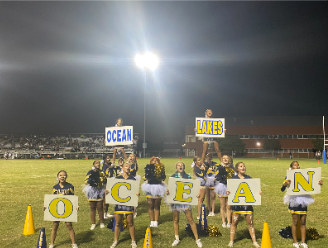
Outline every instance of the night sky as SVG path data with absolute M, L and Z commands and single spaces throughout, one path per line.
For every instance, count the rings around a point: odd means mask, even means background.
M 147 125 L 147 139 L 158 140 L 171 135 L 183 136 L 186 125 L 192 125 L 195 117 L 203 117 L 206 109 L 211 107 L 214 117 L 255 116 L 291 116 L 328 115 L 328 27 L 327 2 L 132 2 L 0 2 L 0 133 L 102 133 L 106 126 L 113 126 L 117 118 L 121 117 L 126 125 L 134 125 L 134 132 L 143 133 L 144 72 L 135 66 L 134 57 L 137 53 L 147 50 L 157 53 L 161 61 L 157 71 L 146 73 Z

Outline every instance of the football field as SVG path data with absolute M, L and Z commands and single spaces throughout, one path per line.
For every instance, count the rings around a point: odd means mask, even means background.
M 67 181 L 75 186 L 75 193 L 79 198 L 78 222 L 73 224 L 76 236 L 76 242 L 80 248 L 108 247 L 112 244 L 114 234 L 109 228 L 100 229 L 97 215 L 97 228 L 91 232 L 90 227 L 91 223 L 89 205 L 86 197 L 82 192 L 85 175 L 91 169 L 93 160 L 53 160 L 0 160 L 0 165 L 2 176 L 0 183 L 1 199 L 0 204 L 1 214 L 0 237 L 0 247 L 20 247 L 25 248 L 36 247 L 41 227 L 45 227 L 47 243 L 49 244 L 52 222 L 43 221 L 43 202 L 45 194 L 51 194 L 53 185 L 57 184 L 56 177 L 59 170 L 66 170 L 68 174 Z M 261 179 L 262 201 L 262 206 L 254 206 L 254 224 L 258 243 L 261 243 L 263 222 L 268 221 L 273 248 L 292 247 L 292 239 L 284 239 L 279 234 L 279 230 L 291 225 L 291 216 L 288 212 L 288 206 L 283 204 L 284 193 L 280 190 L 291 160 L 287 159 L 276 160 L 272 159 L 244 159 L 234 158 L 234 164 L 242 160 L 246 166 L 246 173 L 252 177 Z M 298 159 L 301 169 L 322 167 L 322 179 L 324 183 L 321 194 L 314 196 L 315 202 L 308 207 L 307 228 L 312 227 L 316 228 L 320 236 L 319 240 L 307 240 L 309 248 L 315 247 L 320 248 L 328 247 L 328 218 L 326 214 L 326 208 L 328 204 L 328 165 L 322 163 L 318 164 L 316 160 Z M 161 214 L 158 228 L 152 228 L 152 239 L 154 248 L 163 248 L 170 247 L 175 238 L 173 229 L 172 214 L 163 199 L 161 207 Z M 207 217 L 208 224 L 217 226 L 222 234 L 222 237 L 200 237 L 204 247 L 226 247 L 229 242 L 229 229 L 221 227 L 221 221 L 219 200 L 216 199 L 215 217 Z M 145 232 L 150 223 L 148 215 L 148 206 L 145 195 L 140 191 L 138 214 L 135 220 L 136 238 L 138 247 L 143 247 Z M 253 247 L 244 217 L 238 224 L 234 247 Z M 180 216 L 180 244 L 176 247 L 197 247 L 194 238 L 184 231 L 187 222 L 183 212 Z M 33 216 L 36 233 L 28 236 L 23 235 L 23 229 L 28 204 L 32 206 Z M 61 223 L 58 230 L 55 247 L 71 247 L 71 242 L 65 224 Z M 161 162 L 165 165 L 167 180 L 175 171 L 175 163 L 180 159 L 176 158 L 162 158 Z M 131 242 L 128 230 L 124 230 L 120 235 L 118 247 L 126 248 L 130 247 Z M 150 160 L 146 159 L 138 159 L 139 169 L 138 175 L 143 176 L 143 169 Z M 186 165 L 186 172 L 192 174 L 192 158 L 181 158 Z M 193 207 L 193 217 L 196 222 L 197 208 Z M 108 209 L 113 213 L 113 206 Z M 110 220 L 105 220 L 106 225 Z

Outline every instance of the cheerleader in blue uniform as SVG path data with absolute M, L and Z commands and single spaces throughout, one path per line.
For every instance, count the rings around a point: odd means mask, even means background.
M 74 195 L 74 186 L 66 181 L 67 177 L 67 172 L 64 170 L 60 170 L 57 175 L 57 179 L 59 183 L 53 186 L 53 194 L 66 195 Z M 77 244 L 75 242 L 75 233 L 73 229 L 72 224 L 71 222 L 65 222 L 67 228 L 69 232 L 69 235 L 71 239 L 72 243 L 72 248 L 78 248 Z M 53 248 L 54 246 L 54 242 L 56 238 L 57 232 L 59 225 L 60 221 L 54 221 L 53 224 L 53 228 L 51 234 L 51 241 L 49 247 L 49 248 Z M 44 211 L 46 209 L 45 205 L 44 207 Z M 77 207 L 78 211 L 79 207 Z
M 307 206 L 313 203 L 314 201 L 313 197 L 310 195 L 287 195 L 287 193 L 284 197 L 284 202 L 285 204 L 289 204 L 289 211 L 292 215 L 292 228 L 293 246 L 297 248 L 301 247 L 306 248 L 308 247 L 306 243 L 305 244 L 306 236 L 306 224 Z M 300 219 L 301 227 L 301 243 L 299 246 L 297 239 L 297 224 Z M 282 186 L 281 190 L 282 192 L 291 184 L 291 180 L 287 180 L 285 177 L 285 180 Z M 299 163 L 297 161 L 293 161 L 290 165 L 290 169 L 300 169 Z M 323 182 L 321 179 L 318 183 L 322 186 Z
M 215 151 L 216 152 L 219 159 L 221 160 L 221 153 L 220 151 L 218 142 L 213 138 L 204 138 L 203 141 L 203 147 L 202 160 L 204 163 L 205 159 L 205 155 L 207 151 L 208 147 L 209 144 L 214 143 L 214 147 Z M 205 118 L 212 118 L 212 111 L 211 109 L 207 109 L 205 112 Z
M 230 229 L 230 241 L 228 245 L 228 247 L 233 247 L 233 244 L 234 238 L 238 223 L 240 214 L 246 215 L 245 216 L 246 220 L 251 238 L 255 247 L 260 248 L 260 245 L 257 243 L 255 233 L 255 229 L 253 225 L 253 207 L 250 205 L 243 206 L 237 205 L 231 207 L 233 215 L 232 216 L 232 223 Z M 237 175 L 235 175 L 230 179 L 251 179 L 250 175 L 246 175 L 246 168 L 244 163 L 242 162 L 238 162 L 235 166 L 235 170 L 237 173 Z M 231 194 L 229 193 L 231 192 L 227 191 L 227 195 Z M 260 196 L 263 192 L 259 192 Z
M 87 184 L 82 190 L 86 195 L 88 199 L 90 206 L 90 211 L 91 209 L 90 215 L 92 224 L 90 228 L 90 230 L 94 230 L 96 226 L 96 208 L 98 211 L 98 213 L 100 221 L 100 228 L 104 228 L 105 227 L 104 222 L 103 203 L 104 197 L 105 186 L 104 186 L 107 180 L 105 175 L 100 169 L 100 162 L 98 161 L 94 161 L 92 170 L 89 171 L 86 176 L 85 180 L 85 184 Z
M 185 214 L 188 222 L 194 235 L 196 242 L 196 243 L 198 247 L 202 247 L 202 244 L 198 236 L 197 228 L 192 216 L 191 206 L 189 205 L 175 204 L 170 204 L 170 209 L 173 213 L 174 231 L 175 235 L 175 239 L 173 243 L 172 242 L 172 246 L 176 246 L 180 243 L 179 234 L 179 214 L 182 210 Z M 179 178 L 191 179 L 190 175 L 186 174 L 185 171 L 185 165 L 183 162 L 179 162 L 177 163 L 176 164 L 176 173 L 170 177 Z M 169 195 L 169 190 L 166 191 L 167 195 Z
M 145 174 L 144 178 L 147 182 L 143 183 L 141 187 L 146 194 L 149 207 L 148 211 L 151 223 L 150 222 L 150 227 L 158 227 L 158 222 L 160 214 L 160 210 L 161 200 L 164 195 L 166 191 L 166 186 L 163 182 L 166 178 L 164 165 L 160 161 L 160 159 L 156 157 L 152 157 L 150 160 L 150 164 L 147 164 L 145 168 Z
M 106 155 L 106 157 L 104 157 L 104 162 L 102 167 L 102 171 L 106 176 L 112 173 L 109 173 L 109 170 L 113 170 L 113 166 L 111 162 L 110 155 Z M 103 202 L 104 214 L 104 219 L 107 219 L 112 217 L 114 216 L 108 213 L 109 204 L 106 204 L 105 200 L 105 198 Z M 106 187 L 106 182 L 104 185 L 105 189 Z M 112 174 L 114 174 L 113 172 Z
M 228 204 L 228 195 L 226 194 L 227 188 L 227 179 L 233 177 L 235 173 L 233 164 L 232 159 L 231 157 L 227 155 L 223 155 L 221 160 L 221 164 L 217 167 L 216 182 L 217 182 L 214 190 L 217 195 L 218 195 L 220 202 L 220 210 L 222 222 L 222 227 L 226 228 L 224 227 L 230 228 L 231 224 L 231 208 Z M 226 223 L 225 218 L 227 218 L 227 222 Z
M 119 205 L 115 205 L 115 224 L 114 241 L 111 247 L 109 248 L 115 248 L 117 245 L 123 219 L 123 216 L 126 215 L 127 223 L 128 223 L 129 231 L 132 241 L 131 246 L 132 248 L 136 248 L 137 246 L 135 238 L 135 229 L 133 219 L 133 215 L 134 207 L 132 206 Z M 135 177 L 130 174 L 130 163 L 126 161 L 122 167 L 122 171 L 123 171 L 121 175 L 116 177 L 117 179 L 132 180 L 136 180 Z M 106 194 L 110 193 L 108 192 L 110 191 L 106 190 Z M 137 196 L 139 196 L 139 193 L 137 193 Z
M 215 203 L 216 195 L 214 190 L 215 184 L 215 177 L 217 173 L 217 168 L 218 164 L 216 162 L 212 161 L 212 154 L 208 153 L 206 156 L 206 162 L 204 163 L 207 169 L 206 176 L 206 191 L 207 205 L 209 213 L 208 216 L 215 216 L 214 212 L 215 208 Z
M 200 185 L 200 189 L 198 201 L 198 214 L 197 219 L 201 218 L 200 217 L 201 210 L 201 206 L 203 203 L 205 197 L 206 189 L 206 167 L 203 163 L 200 157 L 196 156 L 193 159 L 194 167 L 193 165 L 193 170 L 195 178 L 201 181 Z
M 122 151 L 124 150 L 124 146 L 122 145 L 116 145 L 118 146 L 113 146 L 113 160 L 112 162 L 114 166 L 115 162 L 117 149 L 120 149 Z M 115 127 L 121 127 L 123 124 L 123 120 L 120 118 L 119 117 L 116 121 Z

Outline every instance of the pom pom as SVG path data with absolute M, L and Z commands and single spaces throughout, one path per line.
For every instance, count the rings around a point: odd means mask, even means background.
M 292 233 L 291 228 L 292 227 L 288 226 L 287 227 L 280 230 L 279 233 L 283 238 L 288 238 L 292 239 Z
M 307 239 L 317 240 L 319 239 L 319 235 L 316 229 L 312 227 L 310 228 L 308 228 L 306 232 Z
M 107 228 L 112 229 L 113 228 L 114 218 L 112 218 L 107 225 Z
M 217 227 L 213 225 L 209 225 L 206 229 L 207 232 L 210 237 L 215 237 L 222 236 L 222 235 Z
M 126 229 L 128 228 L 128 224 L 127 219 L 124 215 L 123 222 L 123 228 Z

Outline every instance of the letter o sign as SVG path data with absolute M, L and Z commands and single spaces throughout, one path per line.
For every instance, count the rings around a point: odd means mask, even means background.
M 64 219 L 70 216 L 73 212 L 73 205 L 71 201 L 65 198 L 54 198 L 49 204 L 49 211 L 52 216 L 59 219 Z

